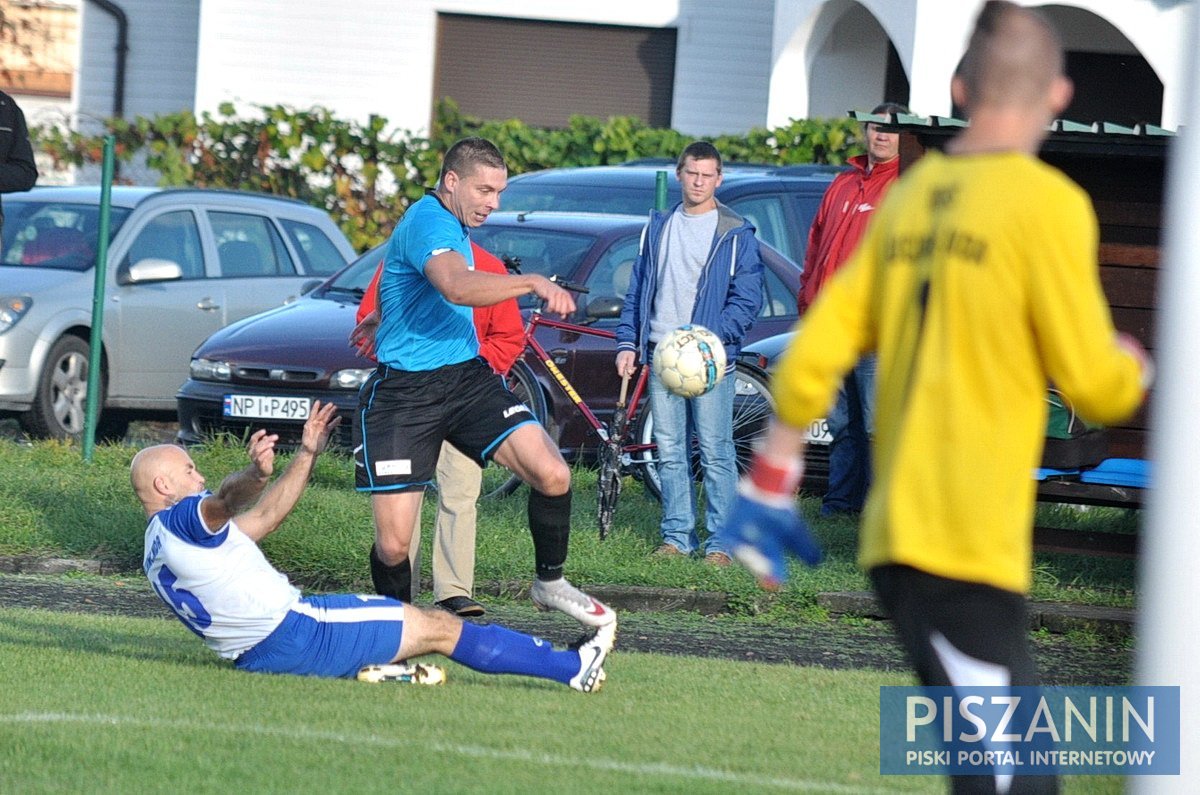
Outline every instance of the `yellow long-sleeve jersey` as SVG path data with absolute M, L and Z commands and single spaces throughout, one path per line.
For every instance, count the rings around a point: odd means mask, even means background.
M 933 574 L 1026 593 L 1030 580 L 1035 483 L 1031 475 L 1040 458 L 1046 424 L 1048 379 L 1071 399 L 1081 415 L 1101 423 L 1115 423 L 1135 411 L 1143 396 L 1140 365 L 1134 356 L 1118 345 L 1097 268 L 1098 226 L 1087 194 L 1061 173 L 1034 158 L 1017 153 L 947 156 L 931 151 L 892 188 L 852 259 L 825 287 L 776 372 L 773 388 L 781 422 L 800 429 L 827 410 L 841 377 L 864 351 L 878 354 L 873 452 L 874 484 L 863 514 L 859 562 L 865 569 L 890 562 L 908 565 Z

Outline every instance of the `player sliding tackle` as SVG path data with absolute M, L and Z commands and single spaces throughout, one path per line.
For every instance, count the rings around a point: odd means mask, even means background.
M 431 653 L 438 653 L 480 672 L 517 674 L 554 680 L 586 693 L 597 690 L 606 678 L 602 665 L 615 640 L 616 621 L 600 627 L 567 650 L 555 649 L 542 640 L 495 625 L 471 625 L 443 610 L 425 610 L 379 595 L 336 594 L 306 597 L 268 562 L 256 543 L 278 528 L 302 495 L 316 460 L 340 420 L 333 405 L 322 405 L 317 401 L 304 427 L 301 444 L 287 467 L 273 482 L 277 436 L 256 430 L 248 444 L 249 466 L 227 477 L 213 493 L 185 450 L 172 444 L 145 448 L 132 459 L 131 482 L 149 521 L 145 535 L 144 570 L 156 592 L 181 621 L 219 655 L 245 671 L 333 677 L 355 677 L 371 682 L 387 678 L 432 684 L 441 682 L 441 672 L 431 666 L 400 666 L 399 661 Z

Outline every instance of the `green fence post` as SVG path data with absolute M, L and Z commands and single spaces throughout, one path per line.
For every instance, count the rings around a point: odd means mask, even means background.
M 99 399 L 101 380 L 101 358 L 105 284 L 107 276 L 107 262 L 115 140 L 115 136 L 109 135 L 104 139 L 102 167 L 97 248 L 89 348 L 88 378 L 83 439 L 83 458 L 87 463 L 92 460 L 95 443 L 95 431 L 100 408 Z
M 657 171 L 656 177 L 655 209 L 661 211 L 666 209 L 667 205 L 667 195 L 668 175 L 668 171 Z

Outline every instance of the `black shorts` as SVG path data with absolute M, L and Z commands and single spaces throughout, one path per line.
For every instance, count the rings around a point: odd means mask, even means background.
M 422 490 L 432 484 L 442 442 L 446 440 L 482 467 L 502 442 L 516 427 L 536 421 L 531 411 L 507 389 L 503 378 L 480 358 L 430 371 L 400 371 L 381 364 L 362 387 L 359 394 L 359 421 L 354 429 L 354 450 L 357 490 L 396 492 Z
M 959 652 L 975 660 L 1001 666 L 1008 670 L 1011 685 L 1037 685 L 1037 675 L 1029 648 L 1027 603 L 1021 594 L 978 583 L 955 580 L 930 574 L 908 566 L 886 565 L 871 569 L 870 577 L 882 604 L 889 614 L 922 684 L 933 686 L 978 684 L 982 682 L 950 681 L 960 677 L 951 672 L 932 640 L 936 632 Z
M 884 565 L 868 572 L 881 602 L 890 615 L 921 683 L 927 686 L 1002 686 L 996 675 L 1007 675 L 1010 686 L 1033 686 L 1038 684 L 1035 666 L 1029 649 L 1027 607 L 1024 595 L 987 585 L 945 578 L 902 565 Z M 1006 791 L 1011 795 L 1058 793 L 1058 783 L 1055 775 L 1033 776 L 1013 776 Z M 951 775 L 951 791 L 956 795 L 1000 792 L 997 775 Z

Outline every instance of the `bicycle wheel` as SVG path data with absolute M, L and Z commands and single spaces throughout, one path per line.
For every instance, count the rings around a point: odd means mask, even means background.
M 747 470 L 756 442 L 766 433 L 767 421 L 774 412 L 775 404 L 770 391 L 766 372 L 755 366 L 739 361 L 736 365 L 735 374 L 736 381 L 733 412 L 733 432 L 739 476 Z M 661 484 L 658 473 L 655 450 L 648 450 L 635 455 L 633 463 L 648 492 L 656 499 L 661 499 Z M 635 437 L 641 444 L 651 444 L 653 440 L 653 417 L 647 406 L 639 417 Z M 698 476 L 700 472 L 698 452 L 693 444 L 692 469 Z
M 527 406 L 539 423 L 546 427 L 548 412 L 545 396 L 531 368 L 523 360 L 517 360 L 507 376 L 506 383 L 510 391 Z M 506 475 L 500 485 L 484 495 L 487 499 L 497 499 L 509 496 L 522 484 L 521 479 L 499 464 L 493 465 Z

